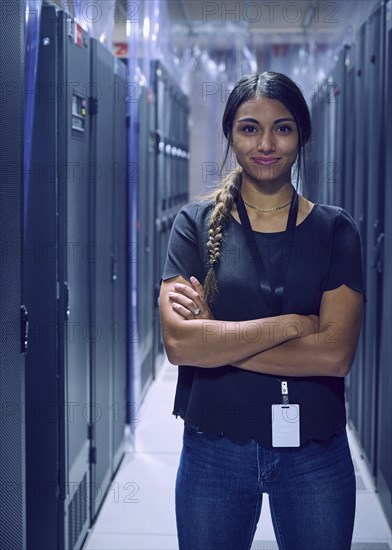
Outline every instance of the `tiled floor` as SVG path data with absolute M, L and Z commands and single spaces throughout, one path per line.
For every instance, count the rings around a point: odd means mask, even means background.
M 171 415 L 177 375 L 177 368 L 166 362 L 161 368 L 155 381 L 150 388 L 138 414 L 137 422 L 135 450 L 126 454 L 104 502 L 98 517 L 84 545 L 83 550 L 173 550 L 178 549 L 174 509 L 174 487 L 182 441 L 183 421 Z M 392 548 L 392 536 L 365 465 L 362 460 L 353 434 L 348 430 L 350 446 L 357 475 L 357 507 L 352 550 L 386 550 Z M 268 550 L 277 549 L 268 506 L 268 495 L 264 495 L 262 513 L 258 524 L 252 550 Z

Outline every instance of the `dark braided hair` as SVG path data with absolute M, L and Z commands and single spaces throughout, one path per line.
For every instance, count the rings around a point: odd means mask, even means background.
M 291 113 L 296 123 L 298 132 L 297 179 L 296 186 L 298 191 L 299 176 L 301 171 L 305 172 L 304 167 L 304 147 L 311 135 L 311 125 L 310 114 L 305 100 L 298 86 L 289 78 L 283 74 L 271 71 L 267 71 L 260 74 L 253 74 L 244 76 L 237 82 L 228 98 L 222 120 L 223 133 L 227 141 L 225 154 L 221 167 L 222 174 L 232 143 L 232 129 L 235 113 L 241 104 L 251 99 L 262 96 L 280 101 Z M 217 290 L 215 270 L 220 254 L 223 237 L 222 231 L 240 191 L 242 180 L 242 167 L 238 166 L 222 179 L 219 189 L 203 197 L 206 201 L 213 199 L 214 205 L 209 222 L 209 234 L 207 245 L 210 267 L 204 282 L 204 291 L 207 301 L 211 303 Z

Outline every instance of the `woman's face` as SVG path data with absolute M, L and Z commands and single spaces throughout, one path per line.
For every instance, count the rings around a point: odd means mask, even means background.
M 268 182 L 291 183 L 291 168 L 296 159 L 298 148 L 298 136 L 297 127 L 292 115 L 280 101 L 264 97 L 257 97 L 241 104 L 237 110 L 234 118 L 232 130 L 232 146 L 238 162 L 243 167 L 243 177 L 254 182 Z

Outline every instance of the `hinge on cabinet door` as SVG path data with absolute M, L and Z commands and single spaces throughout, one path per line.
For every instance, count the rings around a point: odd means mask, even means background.
M 20 346 L 20 351 L 21 353 L 25 353 L 27 352 L 28 342 L 28 319 L 29 317 L 27 309 L 25 305 L 21 305 L 20 308 L 20 339 L 21 337 Z
M 90 447 L 89 459 L 89 463 L 94 464 L 96 464 L 96 447 Z

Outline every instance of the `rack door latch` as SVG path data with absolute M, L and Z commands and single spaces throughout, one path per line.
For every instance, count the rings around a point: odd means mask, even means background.
M 25 305 L 21 305 L 20 308 L 20 339 L 21 337 L 20 345 L 20 349 L 21 353 L 25 353 L 27 352 L 28 342 L 28 321 L 29 315 L 27 309 Z

